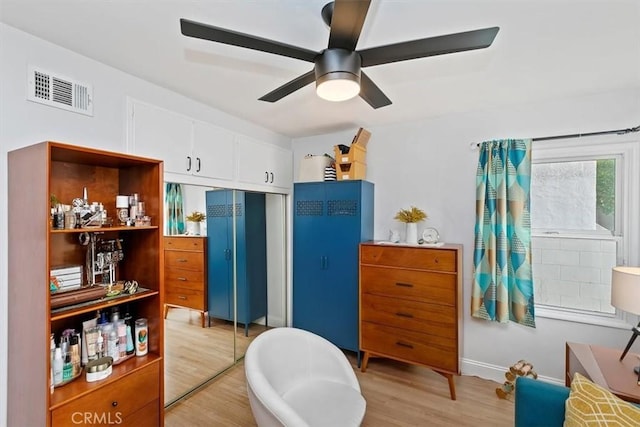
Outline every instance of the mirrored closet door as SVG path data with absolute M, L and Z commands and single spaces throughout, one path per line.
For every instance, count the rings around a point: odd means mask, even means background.
M 180 189 L 184 214 L 188 215 L 195 211 L 203 212 L 207 217 L 200 225 L 200 235 L 165 235 L 165 317 L 165 406 L 170 405 L 232 366 L 243 357 L 251 340 L 268 328 L 286 326 L 286 196 L 282 195 L 188 185 L 182 185 Z

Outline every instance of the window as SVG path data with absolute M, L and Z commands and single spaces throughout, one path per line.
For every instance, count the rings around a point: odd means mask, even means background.
M 632 172 L 630 159 L 638 149 L 605 142 L 587 147 L 554 141 L 546 145 L 534 143 L 531 181 L 532 262 L 537 316 L 564 318 L 592 323 L 604 323 L 619 320 L 620 315 L 610 303 L 611 268 L 625 263 L 629 258 L 629 245 L 625 238 L 627 234 L 631 208 L 638 202 L 630 203 L 632 199 L 638 199 L 628 189 Z

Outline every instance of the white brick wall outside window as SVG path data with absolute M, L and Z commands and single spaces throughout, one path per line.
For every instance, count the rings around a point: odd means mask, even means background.
M 627 327 L 629 322 L 637 321 L 616 310 L 610 303 L 611 269 L 617 265 L 638 265 L 638 245 L 628 235 L 637 235 L 640 230 L 637 219 L 640 215 L 638 182 L 640 149 L 637 141 L 618 143 L 611 141 L 599 143 L 572 140 L 558 141 L 547 143 L 534 142 L 532 148 L 533 160 L 531 190 L 532 263 L 537 316 L 620 327 Z M 615 212 L 606 219 L 596 212 L 596 163 L 597 159 L 613 159 L 615 163 L 615 184 L 612 189 L 615 196 Z

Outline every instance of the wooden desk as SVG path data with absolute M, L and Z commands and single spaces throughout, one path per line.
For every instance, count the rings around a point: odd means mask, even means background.
M 635 403 L 640 403 L 640 387 L 638 383 L 638 377 L 632 369 L 640 363 L 638 354 L 629 352 L 621 363 L 619 359 L 622 353 L 622 349 L 614 349 L 600 346 L 566 342 L 565 385 L 569 387 L 575 373 L 578 372 L 592 381 L 624 400 Z

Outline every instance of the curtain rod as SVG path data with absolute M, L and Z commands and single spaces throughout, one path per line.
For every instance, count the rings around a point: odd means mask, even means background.
M 602 135 L 613 134 L 622 135 L 630 133 L 634 133 L 640 131 L 640 126 L 635 126 L 637 127 L 623 129 L 604 131 L 585 133 L 571 134 L 551 136 L 531 138 L 532 141 L 540 141 L 561 139 L 576 138 Z M 482 144 L 480 143 L 472 143 L 470 148 L 478 147 Z

